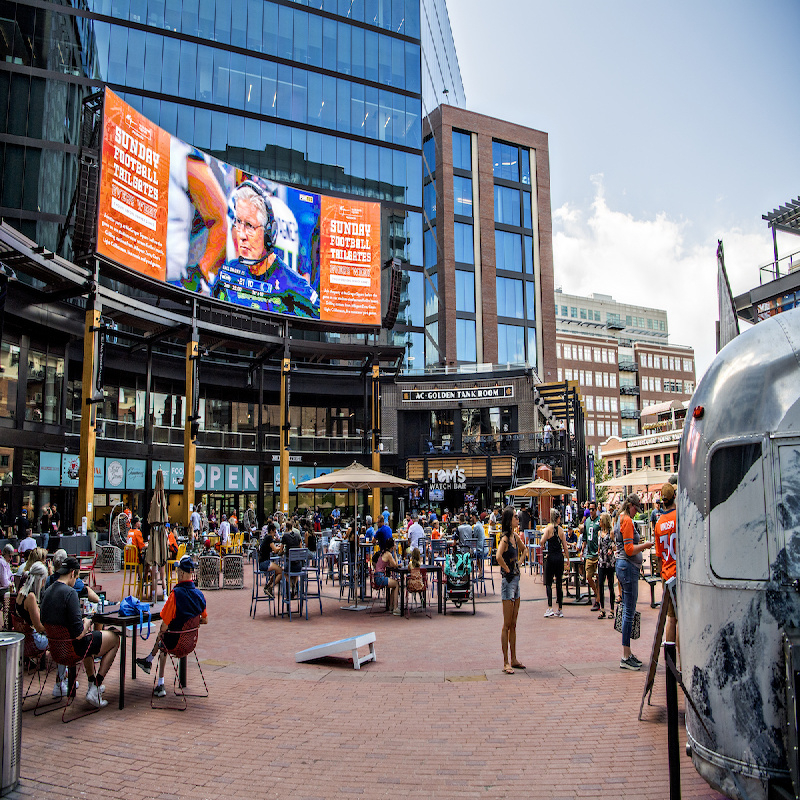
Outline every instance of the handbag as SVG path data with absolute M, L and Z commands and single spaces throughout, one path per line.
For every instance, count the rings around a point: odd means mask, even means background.
M 622 633 L 622 624 L 623 610 L 622 603 L 617 603 L 615 607 L 615 614 L 614 629 L 618 632 Z M 631 635 L 631 639 L 636 639 L 640 638 L 640 612 L 635 611 Z
M 123 616 L 139 616 L 139 623 L 140 635 L 143 640 L 147 640 L 150 635 L 151 617 L 150 604 L 141 601 L 136 597 L 129 595 L 120 601 L 119 613 Z M 142 630 L 144 623 L 143 619 L 145 612 L 147 615 L 147 635 L 142 635 Z

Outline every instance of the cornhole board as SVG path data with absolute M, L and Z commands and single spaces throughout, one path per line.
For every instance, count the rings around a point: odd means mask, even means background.
M 360 669 L 361 664 L 371 661 L 376 661 L 375 645 L 376 637 L 375 631 L 319 645 L 296 653 L 296 663 L 313 660 L 351 650 L 354 669 Z M 369 645 L 369 653 L 361 658 L 358 654 L 358 648 Z

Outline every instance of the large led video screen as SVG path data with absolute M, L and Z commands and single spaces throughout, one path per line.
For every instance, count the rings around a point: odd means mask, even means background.
M 217 159 L 168 134 L 106 88 L 98 222 L 98 254 L 137 272 L 180 288 L 247 307 L 301 318 L 357 325 L 380 326 L 380 204 L 332 197 L 293 188 L 250 174 Z

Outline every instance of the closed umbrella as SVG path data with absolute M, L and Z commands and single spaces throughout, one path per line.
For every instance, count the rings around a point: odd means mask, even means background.
M 164 598 L 167 596 L 165 576 L 165 568 L 168 557 L 168 542 L 166 530 L 166 525 L 169 520 L 164 485 L 164 475 L 160 468 L 156 474 L 156 483 L 147 518 L 150 528 L 150 534 L 145 559 L 146 563 L 151 569 L 151 601 L 155 602 L 157 598 L 157 576 L 160 576 Z

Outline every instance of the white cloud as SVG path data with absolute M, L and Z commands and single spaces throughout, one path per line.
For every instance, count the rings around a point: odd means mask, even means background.
M 668 312 L 670 343 L 688 345 L 695 348 L 698 381 L 715 356 L 715 323 L 718 319 L 716 250 L 718 237 L 723 240 L 726 264 L 734 296 L 746 291 L 759 283 L 758 268 L 772 259 L 772 242 L 764 222 L 750 231 L 736 229 L 706 231 L 698 221 L 675 220 L 662 213 L 651 219 L 642 219 L 610 209 L 603 194 L 603 175 L 592 176 L 595 187 L 595 197 L 588 211 L 566 204 L 553 212 L 555 285 L 568 293 L 586 295 L 597 292 L 610 295 L 620 302 L 663 309 Z

